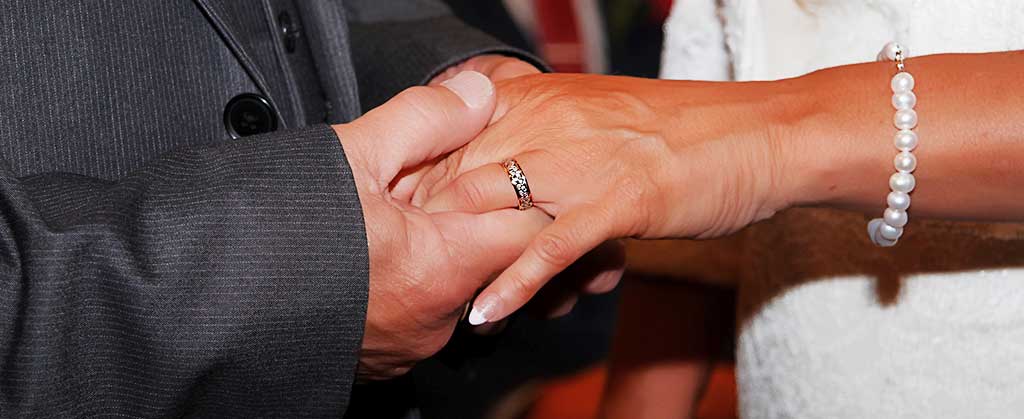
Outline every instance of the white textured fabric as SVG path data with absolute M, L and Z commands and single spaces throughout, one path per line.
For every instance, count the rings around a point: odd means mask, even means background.
M 990 270 L 919 274 L 904 280 L 895 303 L 880 304 L 875 279 L 866 275 L 802 279 L 765 299 L 739 329 L 737 356 L 741 416 L 749 418 L 1024 418 L 1024 257 L 1019 263 Z M 912 56 L 944 52 L 980 52 L 1024 49 L 1024 0 L 802 0 L 677 0 L 666 30 L 663 77 L 677 79 L 732 80 L 770 80 L 801 75 L 821 68 L 873 60 L 884 43 L 896 39 L 908 47 Z M 741 284 L 741 292 L 762 292 L 762 288 Z M 1024 240 L 1020 229 L 1007 243 Z
M 665 78 L 682 79 L 706 79 L 767 80 L 797 76 L 818 69 L 858 62 L 872 61 L 885 42 L 896 40 L 908 46 L 912 56 L 946 52 L 976 52 L 1020 49 L 1024 43 L 1024 0 L 1004 0 L 797 0 L 677 0 L 666 28 L 666 41 L 662 73 Z

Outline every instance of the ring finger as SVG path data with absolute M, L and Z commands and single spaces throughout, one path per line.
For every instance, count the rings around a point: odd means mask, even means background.
M 509 208 L 518 208 L 520 204 L 517 192 L 508 172 L 502 163 L 492 163 L 474 169 L 460 175 L 436 192 L 432 194 L 424 205 L 424 209 L 429 212 L 454 211 L 480 213 Z M 559 197 L 562 203 L 568 197 L 566 192 L 570 190 L 571 176 L 560 175 L 552 164 L 542 162 L 547 154 L 535 151 L 516 156 L 514 160 L 525 175 L 534 204 L 551 215 L 559 213 L 552 197 Z

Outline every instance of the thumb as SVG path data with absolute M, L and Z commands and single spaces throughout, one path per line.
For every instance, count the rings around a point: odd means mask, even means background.
M 469 142 L 487 126 L 495 107 L 495 89 L 490 79 L 478 72 L 465 71 L 437 86 L 421 86 L 407 89 L 389 101 L 339 130 L 339 135 L 347 154 L 359 154 L 355 158 L 361 160 L 372 176 L 384 185 L 389 184 L 402 169 L 412 167 L 457 149 Z

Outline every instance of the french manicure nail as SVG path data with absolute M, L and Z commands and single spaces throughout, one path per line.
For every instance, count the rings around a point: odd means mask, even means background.
M 487 320 L 482 314 L 478 308 L 474 307 L 471 311 L 467 321 L 471 324 L 469 325 L 477 326 L 483 324 L 487 322 Z
M 468 319 L 471 325 L 476 325 L 501 320 L 500 318 L 494 318 L 498 307 L 499 301 L 495 295 L 486 295 L 477 299 L 475 303 Z
M 481 108 L 487 105 L 494 93 L 494 86 L 490 79 L 478 72 L 472 71 L 463 71 L 452 78 L 440 84 L 447 88 L 461 98 L 466 105 L 470 108 L 475 109 Z

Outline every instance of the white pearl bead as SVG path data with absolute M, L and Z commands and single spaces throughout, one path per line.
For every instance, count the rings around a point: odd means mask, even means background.
M 908 193 L 912 192 L 916 186 L 916 181 L 913 175 L 908 173 L 894 173 L 890 178 L 890 187 L 892 191 Z
M 890 247 L 895 245 L 897 241 L 883 238 L 880 234 L 880 230 L 885 221 L 880 218 L 874 218 L 868 224 L 867 230 L 870 240 L 877 245 L 881 247 Z
M 896 148 L 902 151 L 912 151 L 918 146 L 918 135 L 914 131 L 908 130 L 901 130 L 895 135 L 894 142 Z
M 882 238 L 893 241 L 898 240 L 902 236 L 903 232 L 903 228 L 891 226 L 887 224 L 882 224 L 879 229 L 879 234 Z
M 894 93 L 899 93 L 912 91 L 915 85 L 915 81 L 913 77 L 910 73 L 906 72 L 899 72 L 892 78 L 891 83 L 891 88 Z
M 893 208 L 889 208 L 884 211 L 883 218 L 886 224 L 895 227 L 902 227 L 906 225 L 908 221 L 908 215 L 906 211 L 901 210 Z
M 903 109 L 896 112 L 894 118 L 894 124 L 898 129 L 905 130 L 910 130 L 917 126 L 918 122 L 917 112 L 912 109 Z
M 908 57 L 907 56 L 907 52 L 905 48 L 900 44 L 896 42 L 888 42 L 879 53 L 879 60 L 895 60 L 898 51 L 902 52 L 904 58 Z
M 910 207 L 911 201 L 910 195 L 904 192 L 894 191 L 889 193 L 887 197 L 887 203 L 890 208 L 901 210 L 906 210 Z
M 904 92 L 894 93 L 892 100 L 892 104 L 897 110 L 906 109 L 913 109 L 916 105 L 917 99 L 915 94 L 911 91 L 906 91 Z
M 916 168 L 917 162 L 916 157 L 912 153 L 904 151 L 898 154 L 894 159 L 894 165 L 897 170 L 901 172 L 906 173 L 913 172 Z

